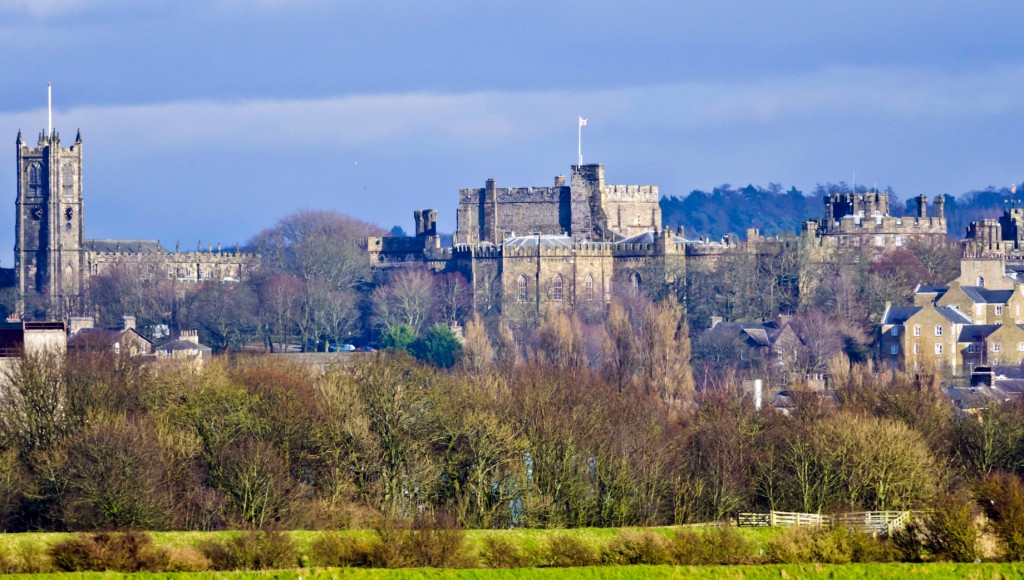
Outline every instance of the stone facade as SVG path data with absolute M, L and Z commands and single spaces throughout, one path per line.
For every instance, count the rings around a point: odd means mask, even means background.
M 603 164 L 571 166 L 571 180 L 567 186 L 565 176 L 556 176 L 553 187 L 498 188 L 495 179 L 488 179 L 483 188 L 460 189 L 455 244 L 498 243 L 507 238 L 526 235 L 568 236 L 575 240 L 614 241 L 661 228 L 661 213 L 657 186 L 623 185 L 605 185 Z
M 657 186 L 605 185 L 603 164 L 572 166 L 572 178 L 568 185 L 563 177 L 556 177 L 554 187 L 500 188 L 490 179 L 482 189 L 460 189 L 456 232 L 453 247 L 442 247 L 436 228 L 437 211 L 427 209 L 415 211 L 416 235 L 407 237 L 369 237 L 366 247 L 371 264 L 386 268 L 422 264 L 436 272 L 460 272 L 473 289 L 474 307 L 483 314 L 499 314 L 511 320 L 533 320 L 551 307 L 568 310 L 602 309 L 615 296 L 659 296 L 684 281 L 688 262 L 709 263 L 730 252 L 772 252 L 782 247 L 779 241 L 754 235 L 755 241 L 741 245 L 728 238 L 719 241 L 686 239 L 681 228 L 674 233 L 662 228 Z
M 42 132 L 35 148 L 26 144 L 20 132 L 17 138 L 17 177 L 15 255 L 14 279 L 23 307 L 26 296 L 34 294 L 45 298 L 51 315 L 59 316 L 81 313 L 82 298 L 91 276 L 107 274 L 117 267 L 143 279 L 160 277 L 182 281 L 236 281 L 244 279 L 259 265 L 259 256 L 234 250 L 226 251 L 219 247 L 198 248 L 193 252 L 169 251 L 154 240 L 88 240 L 84 238 L 83 144 L 80 132 L 70 147 L 62 147 L 59 133 L 54 131 L 48 135 Z
M 1002 256 L 1019 262 L 1024 260 L 1024 208 L 1015 205 L 1005 209 L 1002 215 L 995 219 L 989 218 L 971 222 L 967 228 L 965 244 L 966 251 L 974 255 L 991 256 Z
M 945 197 L 940 195 L 935 198 L 935 216 L 928 217 L 927 198 L 921 195 L 916 198 L 916 211 L 914 217 L 897 217 L 890 215 L 889 194 L 882 192 L 869 193 L 838 193 L 824 197 L 825 215 L 823 220 L 809 220 L 803 223 L 802 236 L 811 246 L 820 248 L 820 254 L 835 248 L 872 248 L 880 252 L 900 248 L 910 240 L 944 242 L 947 235 L 947 224 L 944 212 Z
M 909 369 L 944 368 L 956 373 L 969 373 L 975 366 L 996 364 L 1007 365 L 1024 363 L 1024 286 L 1005 275 L 1005 262 L 1000 258 L 968 258 L 961 260 L 961 276 L 944 286 L 918 286 L 915 290 L 914 307 L 887 307 L 881 322 L 880 355 L 883 361 Z

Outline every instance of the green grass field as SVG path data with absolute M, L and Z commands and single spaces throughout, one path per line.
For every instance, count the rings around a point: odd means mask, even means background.
M 507 570 L 446 570 L 424 569 L 385 570 L 349 569 L 303 569 L 280 571 L 242 572 L 217 572 L 162 574 L 80 573 L 60 575 L 83 579 L 148 578 L 214 579 L 225 578 L 290 578 L 301 579 L 332 578 L 399 580 L 430 579 L 452 579 L 509 580 L 514 578 L 583 579 L 605 578 L 610 579 L 645 578 L 754 579 L 804 578 L 859 579 L 946 578 L 987 580 L 1024 577 L 1024 563 L 998 563 L 964 564 L 931 563 L 925 564 L 778 565 L 677 567 L 671 566 L 614 566 L 561 569 L 554 568 Z M 47 576 L 13 575 L 9 578 L 25 578 Z

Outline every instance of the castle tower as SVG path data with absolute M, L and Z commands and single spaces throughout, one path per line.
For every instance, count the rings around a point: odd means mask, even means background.
M 80 132 L 70 147 L 62 148 L 58 131 L 52 130 L 49 134 L 41 133 L 36 147 L 27 146 L 19 131 L 17 142 L 17 186 L 15 248 L 15 276 L 20 299 L 39 297 L 45 299 L 49 316 L 60 316 L 77 313 L 83 288 L 83 270 L 84 262 L 83 239 L 82 154 L 82 142 Z

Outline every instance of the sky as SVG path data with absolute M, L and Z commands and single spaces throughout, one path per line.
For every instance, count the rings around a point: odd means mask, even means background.
M 583 130 L 583 161 L 604 163 L 608 183 L 658 185 L 665 196 L 718 186 L 779 183 L 809 192 L 816 183 L 848 181 L 893 188 L 902 197 L 960 192 L 1021 181 L 1024 69 L 1024 3 L 989 0 L 957 1 L 610 0 L 0 0 L 0 137 L 9 139 L 9 161 L 0 161 L 0 182 L 9 200 L 0 209 L 0 267 L 12 266 L 15 186 L 15 137 L 20 128 L 31 145 L 46 125 L 46 84 L 54 84 L 54 124 L 68 144 L 80 128 L 83 137 L 86 238 L 158 239 L 167 247 L 241 243 L 298 209 L 330 209 L 379 224 L 411 230 L 413 209 L 437 208 L 440 230 L 454 230 L 457 191 L 495 178 L 500 186 L 545 186 L 577 160 L 577 116 L 590 120 Z

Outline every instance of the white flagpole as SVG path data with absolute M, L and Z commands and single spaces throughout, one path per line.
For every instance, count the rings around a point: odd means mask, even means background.
M 581 138 L 583 122 L 581 117 L 578 122 L 578 167 L 581 168 L 582 166 L 582 159 Z
M 52 134 L 52 83 L 48 83 L 48 125 L 47 134 L 48 136 Z

